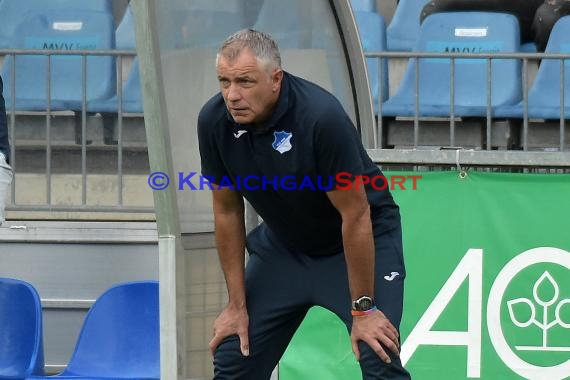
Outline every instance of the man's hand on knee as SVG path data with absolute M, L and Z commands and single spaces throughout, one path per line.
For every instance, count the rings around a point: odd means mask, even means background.
M 222 312 L 214 322 L 213 333 L 213 337 L 209 344 L 210 350 L 213 355 L 218 346 L 227 336 L 238 335 L 240 342 L 241 353 L 245 356 L 249 356 L 249 339 L 248 335 L 249 319 L 246 307 L 236 307 L 228 305 Z
M 399 351 L 400 347 L 398 331 L 380 310 L 374 310 L 376 311 L 367 315 L 355 316 L 353 320 L 351 335 L 352 348 L 357 360 L 360 360 L 360 351 L 358 347 L 358 342 L 362 341 L 368 344 L 378 355 L 385 363 L 390 363 L 391 359 L 382 346 L 383 345 L 399 356 Z

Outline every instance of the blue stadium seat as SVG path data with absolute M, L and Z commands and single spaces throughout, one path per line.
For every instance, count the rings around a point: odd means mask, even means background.
M 134 21 L 131 8 L 130 3 L 126 9 L 122 19 L 117 28 L 115 37 L 116 39 L 116 48 L 118 49 L 125 50 L 136 49 L 136 42 L 134 25 Z
M 143 108 L 140 82 L 139 65 L 138 58 L 135 58 L 132 63 L 129 73 L 122 90 L 122 112 L 129 113 L 143 113 Z M 118 96 L 115 95 L 110 99 L 90 101 L 87 105 L 87 112 L 118 113 Z
M 520 50 L 521 52 L 530 53 L 536 53 L 537 51 L 537 47 L 535 43 L 533 42 L 526 42 L 528 43 L 521 44 Z
M 350 0 L 351 6 L 353 10 L 354 11 L 376 12 L 375 0 Z
M 561 78 L 561 69 L 560 60 L 556 59 L 543 59 L 540 65 L 535 79 L 529 91 L 528 98 L 528 117 L 535 119 L 559 119 L 561 110 L 561 94 L 560 90 Z M 570 53 L 570 16 L 565 16 L 558 20 L 552 29 L 546 49 L 544 53 Z M 564 111 L 565 119 L 570 119 L 570 61 L 566 60 L 564 64 Z M 507 106 L 499 108 L 496 113 L 499 117 L 518 118 L 524 118 L 524 104 L 521 102 L 514 106 Z
M 140 281 L 117 285 L 104 292 L 96 301 L 86 316 L 73 354 L 65 370 L 59 375 L 47 377 L 30 377 L 30 379 L 68 379 L 85 380 L 156 379 L 160 379 L 159 326 L 159 287 L 157 281 Z
M 360 37 L 364 52 L 377 52 L 386 50 L 386 28 L 384 20 L 382 16 L 375 12 L 355 11 L 354 14 L 359 31 Z M 388 66 L 386 60 L 381 60 L 377 58 L 367 58 L 367 67 L 372 95 L 375 109 L 377 112 L 378 103 L 378 99 L 380 95 L 380 87 L 382 90 L 382 101 L 386 100 L 388 93 Z M 381 69 L 381 75 L 379 75 L 379 69 Z
M 419 34 L 420 26 L 420 17 L 421 11 L 425 5 L 430 0 L 400 0 L 393 17 L 387 29 L 387 46 L 390 51 L 411 51 L 414 47 Z
M 40 14 L 34 12 L 15 29 L 17 38 L 13 47 L 24 49 L 71 50 L 114 49 L 114 23 L 112 15 L 105 12 L 52 11 Z M 42 111 L 47 110 L 48 61 L 47 56 L 39 55 L 20 55 L 15 57 L 15 110 Z M 51 56 L 51 110 L 80 109 L 83 97 L 82 74 L 82 58 L 78 55 L 73 56 Z M 115 92 L 116 70 L 114 57 L 107 56 L 87 57 L 86 94 L 87 101 L 108 98 Z M 7 56 L 1 71 L 5 82 L 6 109 L 10 109 L 12 104 L 11 93 L 13 56 Z
M 42 13 L 50 11 L 91 11 L 106 12 L 112 16 L 112 0 L 12 0 L 2 0 L 0 3 L 0 48 L 14 48 L 13 44 L 16 28 L 31 12 Z
M 441 52 L 516 52 L 520 46 L 519 26 L 516 17 L 509 14 L 478 12 L 436 13 L 426 18 L 422 25 L 419 39 L 414 51 Z M 451 58 L 421 58 L 419 62 L 419 116 L 449 117 L 451 109 Z M 488 68 L 486 59 L 466 59 L 455 59 L 454 116 L 487 116 L 487 72 Z M 492 113 L 497 107 L 517 103 L 522 99 L 521 72 L 521 64 L 519 60 L 511 59 L 493 59 L 491 66 L 491 101 Z M 383 105 L 383 116 L 415 116 L 415 59 L 410 59 L 404 78 L 395 95 L 389 98 Z
M 9 379 L 13 380 L 22 379 L 32 375 L 43 375 L 44 361 L 42 331 L 42 310 L 39 295 L 32 285 L 24 281 L 5 278 L 0 278 L 0 379 Z

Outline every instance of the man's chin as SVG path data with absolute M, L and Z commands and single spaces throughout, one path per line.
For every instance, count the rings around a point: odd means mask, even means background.
M 251 124 L 253 120 L 251 117 L 243 116 L 238 116 L 232 115 L 234 122 L 235 122 L 239 124 Z

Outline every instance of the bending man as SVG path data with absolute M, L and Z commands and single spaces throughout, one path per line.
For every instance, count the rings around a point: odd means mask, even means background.
M 399 209 L 388 190 L 379 182 L 376 190 L 362 178 L 382 175 L 367 155 L 356 129 L 337 99 L 317 85 L 283 71 L 277 45 L 268 35 L 249 29 L 236 32 L 223 43 L 217 58 L 217 73 L 221 91 L 204 105 L 199 115 L 198 132 L 203 174 L 214 182 L 213 199 L 216 243 L 229 294 L 229 302 L 214 323 L 214 334 L 210 347 L 214 355 L 215 379 L 267 380 L 308 310 L 316 304 L 334 312 L 347 326 L 356 358 L 360 361 L 364 379 L 409 379 L 410 375 L 402 366 L 399 357 L 400 342 L 398 328 L 402 314 L 405 271 L 403 258 Z M 249 201 L 264 221 L 246 237 L 243 196 Z M 244 253 L 247 246 L 250 257 L 244 271 Z

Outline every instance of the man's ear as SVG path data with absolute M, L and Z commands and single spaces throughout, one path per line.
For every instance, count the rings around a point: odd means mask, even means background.
M 283 70 L 279 69 L 276 69 L 273 73 L 271 78 L 272 80 L 272 88 L 274 92 L 280 89 L 282 80 L 283 78 Z

